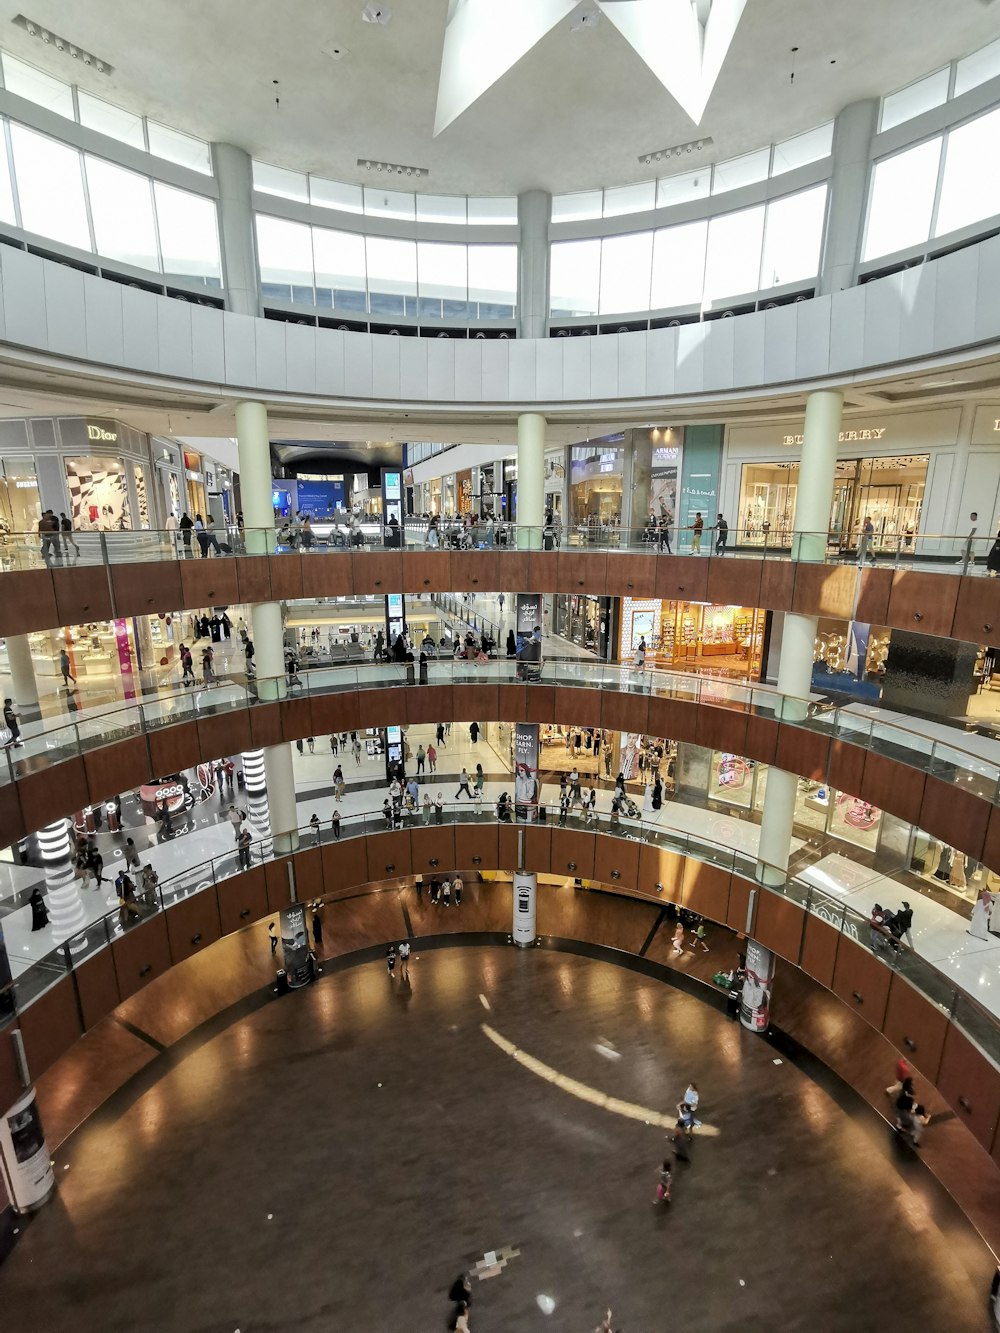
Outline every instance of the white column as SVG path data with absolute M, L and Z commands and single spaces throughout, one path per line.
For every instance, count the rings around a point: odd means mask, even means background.
M 284 630 L 281 604 L 276 602 L 254 604 L 250 611 L 253 631 L 254 660 L 257 676 L 258 697 L 263 700 L 271 700 L 285 697 L 287 693 L 284 659 Z
M 822 561 L 826 555 L 844 394 L 839 390 L 819 390 L 810 394 L 807 400 L 797 491 L 792 556 L 800 560 Z
M 544 481 L 545 417 L 537 413 L 523 413 L 518 418 L 517 489 L 517 544 L 519 549 L 541 549 L 544 518 Z
M 530 190 L 518 197 L 519 249 L 519 267 L 517 300 L 518 338 L 545 338 L 547 334 L 549 311 L 549 250 L 548 231 L 551 209 L 551 195 L 541 190 Z
M 786 877 L 793 826 L 798 777 L 771 765 L 767 773 L 760 829 L 757 871 L 762 884 L 782 884 Z
M 272 479 L 267 414 L 265 406 L 258 402 L 246 401 L 236 404 L 236 415 L 241 507 L 244 520 L 247 554 L 258 554 L 275 551 L 276 543 L 274 529 L 274 511 L 272 501 Z
M 265 857 L 270 857 L 273 852 L 264 753 L 262 749 L 242 753 L 242 759 L 245 791 L 247 795 L 247 812 L 252 834 L 255 842 L 259 841 L 261 854 Z
M 835 120 L 830 196 L 824 253 L 818 287 L 819 294 L 829 294 L 855 285 L 860 258 L 867 198 L 868 173 L 872 142 L 877 126 L 878 98 L 854 103 L 842 109 Z
M 38 705 L 38 690 L 31 655 L 30 647 L 27 635 L 11 635 L 6 637 L 6 643 L 14 700 L 17 705 L 30 707 Z
M 235 313 L 258 316 L 262 313 L 258 275 L 252 194 L 252 165 L 250 155 L 236 145 L 217 143 L 213 145 L 214 172 L 219 191 L 219 224 L 223 278 L 229 309 Z
M 282 855 L 295 850 L 298 846 L 296 799 L 291 742 L 284 742 L 274 746 L 266 747 L 264 751 L 264 761 L 271 830 L 275 855 Z
M 45 878 L 47 904 L 51 921 L 53 941 L 59 946 L 86 929 L 87 920 L 72 859 L 72 846 L 70 838 L 71 821 L 63 818 L 40 830 L 37 836 Z M 70 946 L 71 952 L 78 952 L 86 947 L 86 938 L 81 936 Z

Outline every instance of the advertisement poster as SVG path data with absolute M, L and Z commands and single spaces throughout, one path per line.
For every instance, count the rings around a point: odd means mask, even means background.
M 136 698 L 134 682 L 132 655 L 128 631 L 127 621 L 123 619 L 117 619 L 113 621 L 120 670 L 122 676 L 124 691 L 124 699 L 129 700 Z
M 774 970 L 774 958 L 772 953 L 754 940 L 748 940 L 746 954 L 746 972 L 741 999 L 740 1016 L 741 1025 L 752 1031 L 763 1032 L 767 1029 L 769 1018 L 769 1006 Z
M 31 1089 L 9 1108 L 0 1121 L 0 1160 L 9 1197 L 16 1211 L 23 1213 L 38 1207 L 48 1198 L 54 1187 L 54 1178 L 41 1120 L 35 1098 L 35 1091 Z
M 298 988 L 309 983 L 311 977 L 309 940 L 307 931 L 305 910 L 302 904 L 294 903 L 280 910 L 280 928 L 284 966 L 289 988 Z
M 536 940 L 536 911 L 537 877 L 534 873 L 515 872 L 513 883 L 513 913 L 512 932 L 514 944 L 524 948 Z
M 539 747 L 539 724 L 519 722 L 515 726 L 514 734 L 515 794 L 515 821 L 522 823 L 533 823 L 539 820 L 539 795 L 540 787 L 538 771 Z
M 538 593 L 517 593 L 515 608 L 515 633 L 517 653 L 517 679 L 527 681 L 537 681 L 541 678 L 542 658 L 542 595 Z

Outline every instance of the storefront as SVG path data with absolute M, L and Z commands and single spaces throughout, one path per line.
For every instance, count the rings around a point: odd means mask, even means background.
M 35 534 L 42 510 L 34 464 L 32 458 L 5 458 L 0 461 L 0 529 L 5 545 L 8 535 L 15 534 Z
M 762 643 L 766 612 L 757 608 L 713 605 L 697 602 L 679 602 L 624 597 L 621 603 L 621 623 L 619 641 L 619 658 L 626 662 L 633 661 L 642 641 L 645 645 L 647 665 L 690 671 L 710 670 L 715 673 L 758 679 L 760 674 Z
M 578 527 L 617 526 L 621 520 L 625 449 L 622 435 L 617 435 L 606 439 L 573 446 L 571 450 L 570 515 L 572 523 Z
M 554 633 L 603 659 L 606 655 L 606 649 L 611 616 L 611 599 L 606 597 L 556 594 L 553 598 L 554 617 L 550 627 Z
M 961 408 L 843 418 L 828 529 L 831 548 L 855 552 L 866 518 L 875 529 L 873 552 L 918 552 L 920 535 L 942 533 L 946 514 L 954 512 L 958 481 L 954 464 L 961 422 Z M 729 426 L 726 431 L 720 507 L 730 524 L 730 545 L 790 548 L 799 480 L 803 424 L 800 418 L 762 426 Z

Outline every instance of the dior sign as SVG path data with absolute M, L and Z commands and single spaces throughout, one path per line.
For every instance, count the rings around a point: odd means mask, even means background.
M 839 443 L 867 441 L 877 441 L 882 439 L 886 433 L 887 427 L 840 431 L 838 438 Z M 804 436 L 800 434 L 782 436 L 782 444 L 787 446 L 804 444 Z M 995 429 L 1000 429 L 999 421 Z
M 108 442 L 117 443 L 118 439 L 118 435 L 117 430 L 112 431 L 92 424 L 88 424 L 87 429 L 88 440 L 95 442 Z

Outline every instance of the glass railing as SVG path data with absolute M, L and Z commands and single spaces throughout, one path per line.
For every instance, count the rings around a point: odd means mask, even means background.
M 178 559 L 223 558 L 234 555 L 277 553 L 322 554 L 367 550 L 425 549 L 434 550 L 575 550 L 699 554 L 837 564 L 841 563 L 936 570 L 948 573 L 986 573 L 988 556 L 996 538 L 988 532 L 956 534 L 847 534 L 729 527 L 724 533 L 707 523 L 699 535 L 693 527 L 631 528 L 603 523 L 533 527 L 504 522 L 407 520 L 404 525 L 389 526 L 374 518 L 353 522 L 343 517 L 275 529 L 224 527 L 200 530 L 45 533 L 0 531 L 0 569 L 11 570 L 52 567 L 109 565 Z
M 915 951 L 872 927 L 868 919 L 837 899 L 740 849 L 654 824 L 599 811 L 562 817 L 558 805 L 541 805 L 539 815 L 544 822 L 617 837 L 667 850 L 732 872 L 758 885 L 763 890 L 784 896 L 858 944 L 901 975 L 960 1027 L 992 1060 L 1000 1064 L 1000 1020 Z M 189 867 L 143 891 L 138 887 L 135 897 L 93 920 L 85 929 L 68 937 L 44 957 L 32 963 L 14 979 L 16 1007 L 23 1010 L 68 972 L 134 928 L 177 903 L 282 853 L 274 851 L 272 837 L 254 842 L 242 852 L 246 862 L 242 865 L 238 848 Z M 300 850 L 396 829 L 459 824 L 481 827 L 501 821 L 499 809 L 491 803 L 483 807 L 449 802 L 410 813 L 367 813 L 343 817 L 336 835 L 327 819 L 319 829 L 309 826 L 281 836 Z M 655 889 L 638 891 L 653 902 L 664 900 Z M 386 864 L 386 878 L 393 878 L 395 866 Z
M 646 695 L 723 708 L 824 734 L 887 756 L 996 804 L 1000 804 L 1000 744 L 985 737 L 971 736 L 955 724 L 955 741 L 921 730 L 916 719 L 911 726 L 881 716 L 878 709 L 859 704 L 835 705 L 819 697 L 801 698 L 785 695 L 770 687 L 709 677 L 576 659 L 550 658 L 542 663 L 540 682 L 567 687 Z M 152 733 L 176 723 L 290 697 L 308 697 L 419 684 L 513 683 L 517 678 L 517 661 L 495 657 L 483 662 L 448 655 L 430 657 L 424 664 L 387 662 L 301 668 L 294 677 L 260 678 L 231 674 L 214 678 L 214 683 L 147 698 L 85 712 L 76 720 L 65 722 L 46 717 L 22 726 L 19 743 L 3 748 L 0 782 L 10 782 L 47 765 L 132 736 Z

